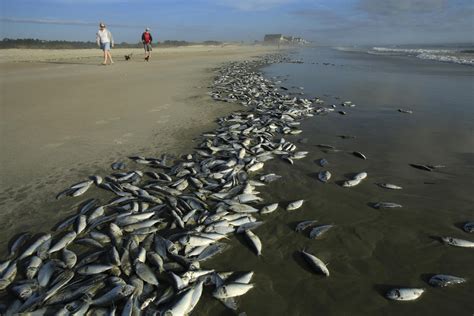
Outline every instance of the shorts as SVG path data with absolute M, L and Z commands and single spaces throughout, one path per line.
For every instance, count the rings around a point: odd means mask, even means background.
M 104 51 L 110 51 L 111 49 L 110 42 L 105 42 L 107 43 L 102 43 L 100 44 L 100 48 Z
M 145 52 L 149 52 L 153 50 L 152 49 L 151 43 L 146 43 L 148 44 L 144 44 L 144 48 Z

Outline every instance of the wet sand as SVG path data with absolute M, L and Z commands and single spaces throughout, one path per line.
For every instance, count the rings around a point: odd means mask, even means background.
M 449 236 L 474 241 L 473 235 L 462 231 L 462 224 L 474 220 L 474 198 L 472 194 L 474 183 L 474 146 L 473 67 L 396 57 L 384 57 L 342 52 L 320 48 L 302 51 L 291 57 L 304 60 L 305 64 L 276 64 L 264 69 L 265 77 L 283 81 L 280 85 L 289 88 L 289 92 L 300 93 L 303 86 L 306 97 L 321 96 L 327 106 L 336 104 L 336 111 L 345 110 L 348 115 L 332 114 L 310 118 L 302 122 L 303 134 L 296 136 L 284 136 L 301 150 L 309 152 L 307 158 L 295 161 L 293 166 L 279 159 L 266 162 L 264 173 L 273 172 L 283 177 L 261 190 L 265 203 L 281 202 L 284 207 L 289 201 L 305 198 L 306 202 L 300 210 L 288 212 L 282 208 L 264 217 L 265 224 L 253 231 L 263 241 L 262 257 L 257 257 L 243 237 L 232 241 L 232 250 L 208 263 L 218 270 L 255 270 L 255 289 L 239 299 L 241 310 L 250 314 L 293 315 L 470 315 L 474 310 L 474 274 L 472 249 L 447 246 L 440 242 L 439 236 Z M 422 287 L 427 291 L 415 302 L 396 302 L 387 300 L 384 295 L 392 287 Z M 310 229 L 301 234 L 294 231 L 296 224 L 306 220 L 318 220 L 318 225 L 332 224 L 337 225 L 318 241 L 308 238 Z M 327 278 L 311 271 L 297 251 L 306 249 L 328 264 L 331 276 Z M 432 288 L 426 281 L 433 275 L 443 273 L 468 278 L 468 283 L 445 288 Z M 198 315 L 230 315 L 220 303 L 211 299 L 198 306 Z M 354 188 L 342 188 L 340 183 L 355 173 L 368 172 L 368 178 Z M 370 204 L 379 201 L 400 203 L 404 207 L 392 209 L 374 209 Z M 409 163 L 446 165 L 431 172 L 410 168 Z M 328 169 L 333 177 L 325 184 L 317 180 L 317 173 Z M 403 190 L 385 190 L 375 184 L 380 182 L 392 183 L 402 186 Z M 320 148 L 317 144 L 330 144 L 340 151 L 332 152 Z M 353 108 L 341 107 L 341 103 L 349 99 L 358 106 Z M 367 154 L 367 161 L 351 155 L 354 150 Z M 323 168 L 316 163 L 322 157 L 330 163 Z M 413 110 L 413 114 L 399 113 L 398 108 Z M 355 135 L 355 139 L 342 139 L 337 135 Z
M 4 228 L 0 237 L 1 253 L 5 253 L 8 240 L 15 234 L 27 230 L 34 232 L 48 229 L 75 207 L 70 202 L 56 201 L 54 195 L 69 185 L 95 173 L 110 174 L 110 163 L 119 160 L 127 162 L 126 157 L 132 155 L 151 155 L 187 153 L 193 146 L 193 138 L 203 132 L 214 128 L 214 119 L 239 107 L 235 105 L 213 102 L 207 94 L 207 88 L 215 75 L 214 70 L 222 62 L 247 59 L 268 52 L 269 48 L 248 46 L 231 46 L 219 47 L 198 46 L 182 48 L 156 49 L 150 62 L 143 62 L 143 50 L 113 49 L 115 64 L 110 66 L 101 66 L 100 50 L 67 50 L 59 51 L 37 50 L 0 50 L 1 119 L 0 124 L 0 222 Z M 134 52 L 132 61 L 125 61 L 123 55 Z

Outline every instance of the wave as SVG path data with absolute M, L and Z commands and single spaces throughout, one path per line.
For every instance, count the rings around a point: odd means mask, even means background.
M 366 52 L 370 54 L 385 55 L 391 55 L 414 56 L 420 59 L 429 60 L 467 65 L 474 66 L 474 50 L 470 49 L 458 50 L 460 49 L 452 49 L 420 48 L 404 48 L 374 47 Z

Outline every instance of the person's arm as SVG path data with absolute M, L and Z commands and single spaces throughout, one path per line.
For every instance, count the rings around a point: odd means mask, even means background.
M 151 33 L 150 34 L 150 45 L 152 43 L 153 39 Z
M 114 47 L 114 40 L 111 32 L 109 31 L 108 30 L 108 35 L 111 42 L 111 47 Z
M 143 44 L 145 43 L 145 33 L 142 33 L 142 35 L 141 39 Z
M 96 42 L 99 47 L 100 45 L 100 38 L 99 33 L 96 33 Z

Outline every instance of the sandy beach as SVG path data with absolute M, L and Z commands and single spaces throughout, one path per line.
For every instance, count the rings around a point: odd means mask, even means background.
M 47 229 L 65 215 L 58 211 L 68 205 L 55 200 L 55 194 L 66 187 L 94 173 L 108 174 L 112 163 L 119 160 L 127 162 L 126 156 L 170 153 L 174 154 L 187 153 L 193 146 L 193 138 L 204 131 L 214 129 L 214 119 L 236 109 L 237 105 L 214 102 L 207 94 L 209 85 L 215 75 L 213 69 L 228 61 L 248 59 L 268 52 L 269 48 L 248 46 L 195 46 L 191 47 L 154 49 L 151 62 L 144 62 L 142 50 L 119 49 L 113 50 L 115 65 L 101 66 L 101 50 L 4 50 L 0 52 L 0 66 L 2 70 L 0 84 L 2 89 L 0 131 L 1 156 L 0 179 L 0 220 L 6 228 L 2 236 L 11 236 L 24 230 L 39 231 L 38 223 L 49 223 Z M 133 52 L 133 60 L 125 62 L 123 55 Z M 7 239 L 2 238 L 0 248 L 5 251 Z M 48 220 L 40 220 L 47 213 Z

